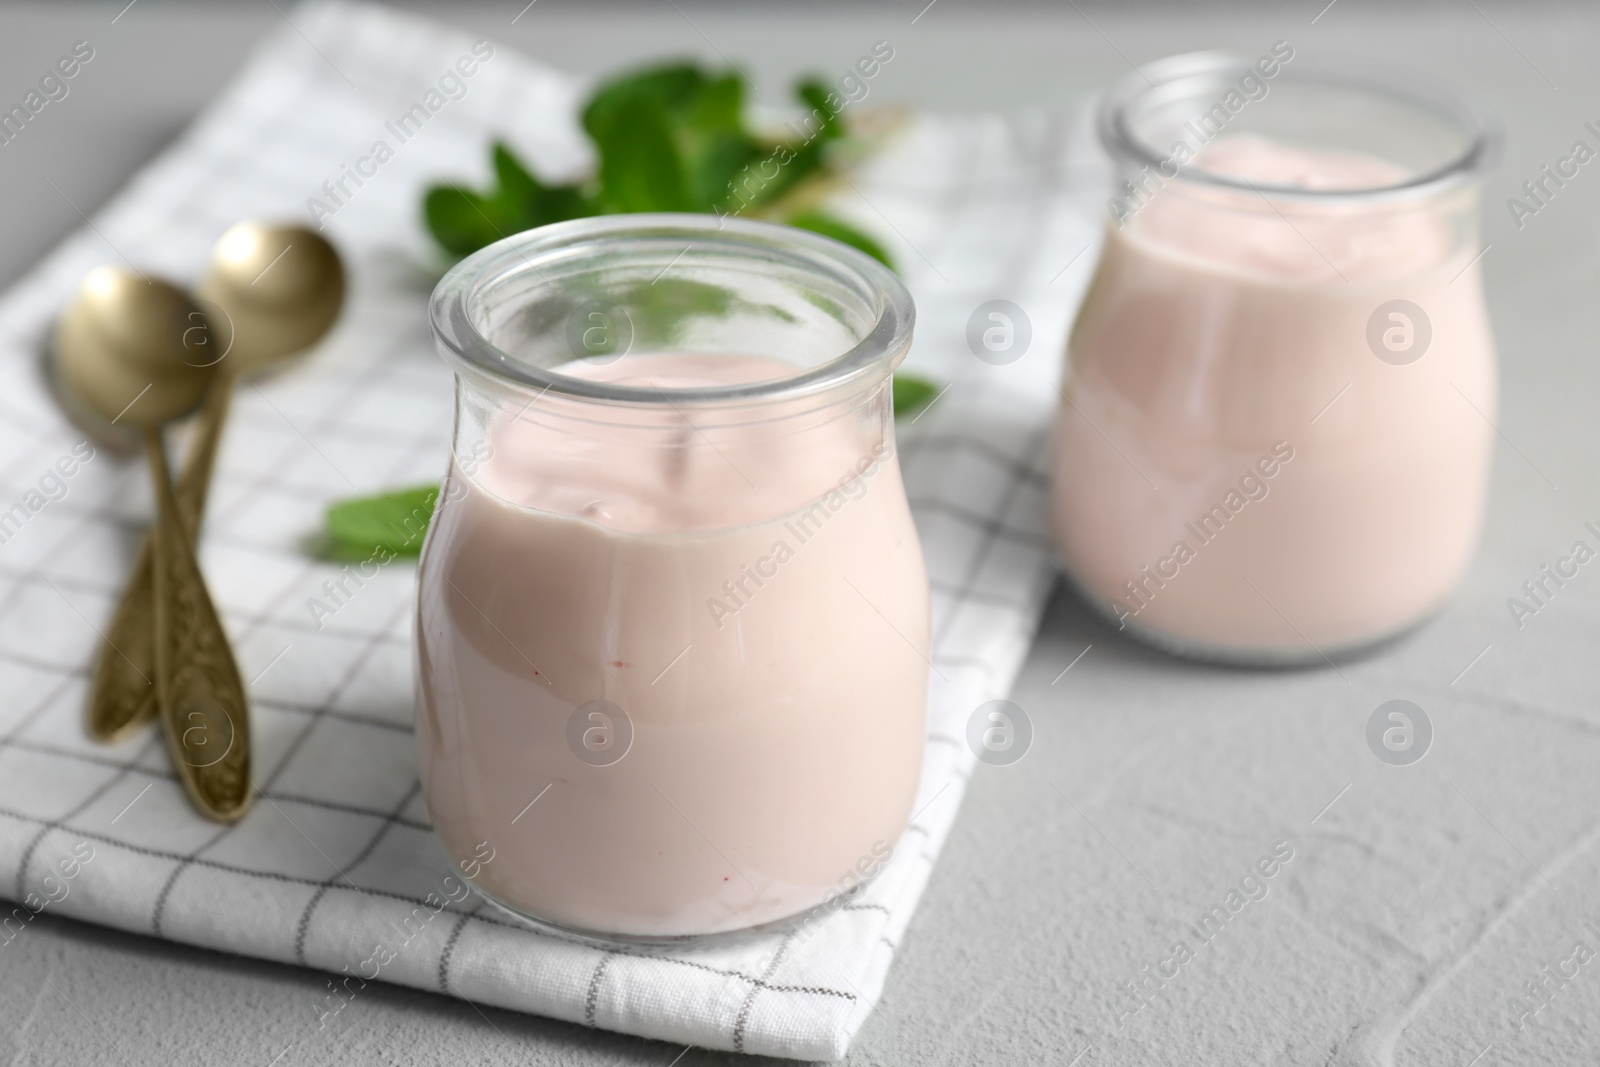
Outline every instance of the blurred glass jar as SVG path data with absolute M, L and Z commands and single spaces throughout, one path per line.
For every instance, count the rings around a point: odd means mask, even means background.
M 907 823 L 924 752 L 929 610 L 926 574 L 894 450 L 890 375 L 909 347 L 914 315 L 908 292 L 882 265 L 836 242 L 788 228 L 698 216 L 640 215 L 561 223 L 506 239 L 464 260 L 439 283 L 431 307 L 438 348 L 456 370 L 457 415 L 451 466 L 421 561 L 418 615 L 418 742 L 429 811 L 447 851 L 488 898 L 533 921 L 602 938 L 651 940 L 727 932 L 789 919 L 878 869 Z
M 1071 336 L 1054 487 L 1057 539 L 1069 574 L 1085 595 L 1135 635 L 1179 653 L 1247 663 L 1319 662 L 1402 633 L 1438 609 L 1470 562 L 1480 530 L 1491 466 L 1497 391 L 1495 357 L 1479 272 L 1478 179 L 1493 139 L 1486 119 L 1452 95 L 1388 69 L 1311 64 L 1281 42 L 1255 62 L 1213 54 L 1180 55 L 1153 65 L 1115 86 L 1100 106 L 1099 133 L 1118 173 L 1101 259 Z

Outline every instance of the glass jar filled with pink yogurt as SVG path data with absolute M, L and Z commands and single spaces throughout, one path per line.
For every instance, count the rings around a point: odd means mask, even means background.
M 1496 364 L 1479 269 L 1478 177 L 1491 143 L 1489 124 L 1454 96 L 1394 72 L 1315 64 L 1281 41 L 1254 59 L 1189 54 L 1153 64 L 1113 89 L 1102 103 L 1098 130 L 1118 172 L 1100 262 L 1071 336 L 1057 447 L 1054 499 L 1058 543 L 1074 584 L 1123 629 L 1176 652 L 1243 663 L 1319 662 L 1399 635 L 1438 609 L 1470 563 L 1484 513 L 1496 415 Z
M 876 261 L 829 239 L 788 228 L 702 216 L 640 215 L 567 222 L 514 236 L 465 259 L 437 287 L 431 309 L 438 347 L 457 372 L 457 412 L 451 463 L 421 562 L 417 628 L 419 765 L 432 818 L 447 851 L 487 897 L 523 917 L 565 931 L 623 940 L 669 939 L 746 929 L 791 920 L 877 871 L 906 825 L 920 773 L 925 731 L 929 606 L 926 572 L 895 455 L 890 382 L 911 341 L 914 309 L 904 286 Z

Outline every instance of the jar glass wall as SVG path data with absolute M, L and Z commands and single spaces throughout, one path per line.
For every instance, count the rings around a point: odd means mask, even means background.
M 436 290 L 432 309 L 439 348 L 457 369 L 457 419 L 451 465 L 420 564 L 418 618 L 418 739 L 423 780 L 435 827 L 453 860 L 467 862 L 482 893 L 522 916 L 565 930 L 614 939 L 647 940 L 728 932 L 790 919 L 873 872 L 908 821 L 924 748 L 929 612 L 926 576 L 895 454 L 889 377 L 909 346 L 914 312 L 904 286 L 876 262 L 838 243 L 788 228 L 694 216 L 639 215 L 568 222 L 504 240 L 457 265 Z
M 1472 109 L 1428 85 L 1388 71 L 1312 64 L 1283 46 L 1253 62 L 1210 54 L 1174 57 L 1116 86 L 1101 105 L 1100 134 L 1118 169 L 1101 259 L 1068 344 L 1069 380 L 1060 417 L 1055 488 L 1055 528 L 1067 570 L 1084 595 L 1127 630 L 1174 651 L 1246 663 L 1315 662 L 1392 637 L 1435 612 L 1462 575 L 1475 547 L 1486 502 L 1496 404 L 1495 356 L 1479 270 L 1477 175 L 1490 148 L 1488 126 Z

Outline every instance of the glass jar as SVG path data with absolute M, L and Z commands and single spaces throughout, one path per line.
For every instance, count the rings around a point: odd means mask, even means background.
M 1492 144 L 1488 122 L 1453 97 L 1409 76 L 1351 65 L 1318 66 L 1281 43 L 1254 62 L 1212 54 L 1178 56 L 1153 65 L 1116 86 L 1100 105 L 1099 134 L 1118 172 L 1098 267 L 1072 331 L 1057 443 L 1054 503 L 1058 542 L 1071 580 L 1122 629 L 1175 652 L 1244 663 L 1316 663 L 1375 644 L 1410 628 L 1439 608 L 1471 560 L 1485 508 L 1497 397 L 1495 356 L 1479 271 L 1478 176 Z
M 465 259 L 439 283 L 430 309 L 439 350 L 456 370 L 456 420 L 451 461 L 418 574 L 418 745 L 427 801 L 444 848 L 486 897 L 536 924 L 602 939 L 673 939 L 752 928 L 791 919 L 875 873 L 906 827 L 922 764 L 930 635 L 928 581 L 895 454 L 890 375 L 909 347 L 915 312 L 904 285 L 876 261 L 827 238 L 780 226 L 691 215 L 630 215 L 564 222 L 505 239 Z

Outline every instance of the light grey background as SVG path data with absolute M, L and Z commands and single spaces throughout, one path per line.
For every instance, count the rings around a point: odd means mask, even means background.
M 1251 673 L 1184 665 L 1121 640 L 1063 593 L 1054 602 L 1014 695 L 1035 722 L 1034 749 L 1014 767 L 978 767 L 961 816 L 852 1063 L 1371 1063 L 1365 1028 L 1397 1014 L 1399 1064 L 1593 1063 L 1600 1054 L 1600 968 L 1586 967 L 1523 1032 L 1512 1027 L 1505 1004 L 1600 916 L 1592 846 L 1600 803 L 1594 759 L 1600 752 L 1600 573 L 1583 573 L 1522 632 L 1512 628 L 1504 601 L 1600 516 L 1597 221 L 1600 162 L 1590 165 L 1519 231 L 1504 206 L 1520 185 L 1600 122 L 1599 15 L 1583 7 L 1336 0 L 1215 7 L 1093 3 L 1009 6 L 922 0 L 855 6 L 536 2 L 513 1 L 437 8 L 439 16 L 581 74 L 670 53 L 737 59 L 772 103 L 798 72 L 843 70 L 867 41 L 889 39 L 897 51 L 873 98 L 950 111 L 1011 108 L 1076 99 L 1140 63 L 1174 52 L 1222 46 L 1253 55 L 1284 38 L 1301 51 L 1361 53 L 1419 66 L 1473 91 L 1506 121 L 1503 161 L 1486 182 L 1484 267 L 1503 365 L 1501 440 L 1485 548 L 1452 610 L 1402 644 L 1338 671 Z M 324 976 L 66 922 L 45 914 L 0 953 L 0 1061 L 21 1064 L 601 1063 L 687 1065 L 740 1059 L 593 1031 L 374 984 L 325 1031 L 315 1029 Z M 0 151 L 0 284 L 10 283 L 159 150 L 232 76 L 255 40 L 285 21 L 273 3 L 175 4 L 141 0 L 117 17 L 122 4 L 0 5 L 0 100 L 10 104 L 75 40 L 90 39 L 98 55 L 45 117 Z M 1116 1028 L 1116 987 L 1165 954 L 1183 916 L 1202 912 L 1280 838 L 1298 850 L 1285 875 L 1144 1012 Z M 1387 767 L 1366 751 L 1365 720 L 1378 703 L 1403 696 L 1429 709 L 1436 749 L 1414 768 Z

